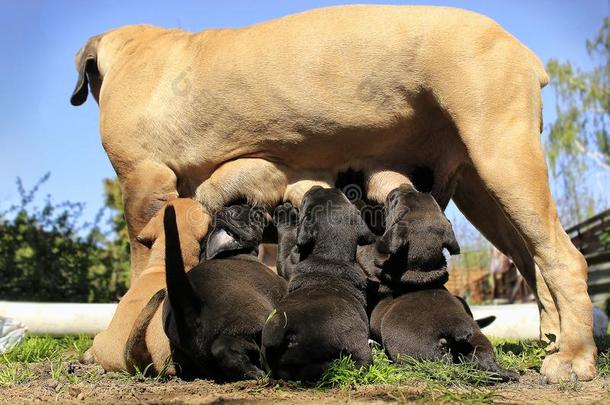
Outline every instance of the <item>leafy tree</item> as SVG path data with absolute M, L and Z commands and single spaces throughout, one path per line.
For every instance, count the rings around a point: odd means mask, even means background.
M 608 130 L 610 115 L 610 18 L 605 18 L 598 34 L 593 39 L 586 42 L 587 52 L 596 65 L 590 70 L 585 71 L 573 66 L 569 61 L 561 62 L 554 59 L 549 60 L 546 67 L 551 79 L 551 83 L 556 95 L 556 105 L 557 119 L 551 125 L 546 147 L 553 175 L 556 180 L 559 213 L 565 225 L 575 224 L 592 215 L 600 204 L 607 204 L 607 191 L 595 184 L 599 182 L 606 183 L 610 175 L 610 137 Z
M 47 173 L 30 191 L 26 191 L 20 179 L 16 179 L 20 198 L 19 203 L 0 213 L 0 299 L 36 301 L 97 302 L 115 301 L 126 291 L 129 271 L 129 252 L 128 243 L 121 233 L 124 227 L 119 218 L 121 212 L 117 197 L 116 184 L 111 181 L 105 181 L 106 207 L 100 212 L 94 224 L 82 223 L 81 218 L 84 204 L 67 202 L 54 203 L 48 195 L 40 208 L 34 205 L 35 198 L 41 185 L 50 178 Z M 102 233 L 97 223 L 110 209 L 112 229 L 109 235 Z

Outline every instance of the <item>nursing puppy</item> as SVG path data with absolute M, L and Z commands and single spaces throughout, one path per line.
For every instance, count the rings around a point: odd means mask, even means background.
M 260 353 L 257 346 L 266 319 L 286 292 L 286 282 L 257 260 L 257 248 L 262 238 L 265 222 L 263 213 L 246 205 L 237 205 L 223 208 L 216 216 L 215 227 L 208 237 L 205 249 L 205 259 L 186 274 L 182 260 L 180 235 L 176 226 L 175 213 L 171 206 L 165 211 L 167 297 L 163 304 L 163 326 L 173 348 L 173 361 L 178 364 L 181 376 L 210 378 L 220 381 L 231 381 L 261 377 L 265 375 L 259 366 Z
M 401 357 L 407 356 L 420 360 L 430 360 L 443 359 L 448 362 L 471 361 L 478 369 L 495 373 L 504 381 L 519 380 L 519 374 L 502 368 L 497 364 L 493 347 L 489 340 L 483 335 L 480 329 L 490 324 L 496 317 L 488 317 L 475 321 L 467 304 L 464 300 L 453 295 L 442 286 L 449 280 L 445 265 L 439 269 L 431 271 L 384 269 L 379 269 L 372 278 L 376 278 L 379 274 L 388 271 L 393 274 L 405 273 L 400 281 L 388 284 L 381 281 L 378 292 L 379 300 L 372 311 L 370 319 L 371 335 L 375 340 L 382 344 L 392 360 L 399 361 Z M 374 256 L 370 255 L 358 254 L 359 263 L 366 263 L 363 267 L 370 276 Z M 383 265 L 394 267 L 400 264 L 392 260 Z
M 291 272 L 287 295 L 280 303 L 264 329 L 262 343 L 266 359 L 275 377 L 290 380 L 311 381 L 317 379 L 330 364 L 342 354 L 350 355 L 358 366 L 371 363 L 371 353 L 368 344 L 369 331 L 366 310 L 366 275 L 356 263 L 356 249 L 359 244 L 373 243 L 374 238 L 357 210 L 339 190 L 314 187 L 307 192 L 303 199 L 296 236 L 299 260 Z M 280 227 L 279 231 L 290 229 L 290 223 Z M 293 213 L 283 217 L 289 220 L 295 218 Z M 289 244 L 293 237 L 283 240 Z M 282 251 L 291 251 L 289 245 Z
M 85 354 L 83 361 L 99 363 L 106 371 L 135 371 L 125 353 L 137 348 L 146 359 L 140 371 L 147 367 L 149 371 L 158 373 L 162 369 L 170 354 L 169 342 L 160 328 L 147 328 L 151 320 L 138 329 L 141 337 L 140 346 L 132 347 L 129 337 L 135 325 L 141 325 L 141 313 L 156 293 L 165 288 L 165 234 L 163 230 L 163 210 L 159 210 L 140 234 L 140 238 L 151 250 L 146 268 L 134 282 L 119 303 L 108 328 L 96 335 L 92 346 Z M 169 202 L 175 213 L 177 228 L 181 236 L 181 259 L 188 270 L 199 262 L 200 244 L 208 229 L 209 216 L 201 204 L 189 198 L 178 198 Z M 165 372 L 171 374 L 174 370 L 165 368 Z M 156 314 L 157 320 L 160 326 L 160 314 Z M 156 316 L 153 311 L 148 318 Z

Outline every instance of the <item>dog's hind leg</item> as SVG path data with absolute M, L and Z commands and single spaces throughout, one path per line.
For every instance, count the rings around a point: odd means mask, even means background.
M 508 370 L 498 365 L 493 346 L 489 340 L 479 331 L 475 331 L 469 342 L 469 346 L 473 349 L 469 356 L 469 360 L 480 370 L 487 371 L 496 374 L 503 381 L 519 381 L 519 373 Z
M 493 72 L 488 79 L 494 82 L 492 94 L 482 92 L 488 89 L 475 80 L 469 85 L 468 80 L 460 81 L 460 94 L 469 93 L 475 100 L 487 100 L 477 104 L 478 110 L 457 107 L 463 104 L 463 97 L 454 99 L 458 93 L 448 92 L 443 102 L 456 107 L 452 112 L 459 132 L 471 159 L 473 167 L 485 188 L 498 203 L 510 224 L 514 226 L 537 265 L 559 313 L 560 331 L 558 338 L 559 352 L 546 357 L 540 370 L 551 383 L 576 377 L 582 380 L 591 380 L 596 374 L 595 364 L 596 348 L 593 338 L 592 304 L 587 291 L 587 264 L 583 256 L 573 245 L 562 227 L 549 189 L 547 169 L 540 137 L 541 119 L 540 81 L 532 77 L 533 70 L 523 70 L 518 72 L 506 71 L 513 65 L 495 63 L 485 72 Z M 544 288 L 537 277 L 533 277 L 531 272 L 524 277 L 535 279 L 536 287 Z M 478 207 L 483 218 L 486 206 L 480 203 Z M 504 228 L 495 232 L 511 232 Z
M 546 283 L 542 277 L 522 237 L 507 217 L 503 209 L 491 195 L 476 172 L 473 167 L 464 167 L 459 176 L 459 183 L 453 197 L 455 204 L 466 217 L 493 245 L 512 260 L 536 296 L 540 312 L 540 324 L 541 338 L 547 340 L 546 334 L 559 336 L 560 328 L 558 311 Z M 552 343 L 547 349 L 551 351 L 557 349 Z
M 248 341 L 243 338 L 226 335 L 221 335 L 213 341 L 211 348 L 211 352 L 224 376 L 227 381 L 235 381 L 247 379 L 255 379 L 264 377 L 265 373 L 255 363 L 254 359 L 258 358 L 259 354 L 257 346 L 252 341 Z

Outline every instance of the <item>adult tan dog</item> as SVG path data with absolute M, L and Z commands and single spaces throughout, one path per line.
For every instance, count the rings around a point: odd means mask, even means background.
M 91 38 L 76 57 L 80 77 L 71 101 L 76 106 L 87 100 L 87 83 L 100 106 L 100 129 L 103 143 L 121 183 L 132 246 L 133 271 L 137 274 L 146 262 L 147 250 L 135 243 L 137 234 L 169 195 L 194 196 L 211 210 L 238 196 L 266 202 L 282 199 L 283 187 L 300 180 L 332 178 L 339 169 L 364 170 L 372 180 L 367 194 L 382 203 L 391 189 L 408 179 L 386 181 L 385 170 L 409 174 L 414 167 L 428 167 L 434 174 L 432 193 L 443 209 L 451 197 L 462 212 L 498 248 L 512 258 L 537 295 L 541 307 L 541 333 L 558 335 L 558 352 L 546 358 L 541 371 L 552 382 L 575 376 L 585 381 L 595 376 L 591 305 L 586 286 L 587 264 L 562 229 L 550 194 L 540 135 L 542 125 L 540 88 L 549 82 L 542 64 L 531 51 L 489 18 L 459 9 L 410 6 L 348 6 L 315 10 L 240 29 L 207 30 L 197 33 L 146 26 L 128 26 Z M 284 177 L 267 178 L 265 171 L 282 173 Z
M 163 216 L 164 210 L 160 210 L 151 220 L 142 232 L 142 236 L 152 243 L 149 262 L 146 268 L 134 282 L 119 304 L 108 328 L 96 335 L 92 347 L 87 353 L 86 358 L 99 364 L 107 371 L 131 371 L 133 365 L 127 360 L 135 355 L 127 349 L 130 336 L 139 318 L 147 316 L 141 314 L 151 298 L 159 291 L 164 290 L 166 285 L 165 272 L 165 237 L 163 229 Z M 170 204 L 174 207 L 181 241 L 181 250 L 185 268 L 190 269 L 199 263 L 200 241 L 206 236 L 209 219 L 201 204 L 189 198 L 173 199 Z M 145 337 L 146 354 L 153 366 L 150 372 L 159 373 L 167 364 L 170 354 L 169 341 L 162 330 L 161 311 L 157 310 L 158 304 L 149 315 L 153 320 L 148 319 L 145 330 L 141 331 Z M 164 371 L 170 374 L 175 371 L 169 369 Z

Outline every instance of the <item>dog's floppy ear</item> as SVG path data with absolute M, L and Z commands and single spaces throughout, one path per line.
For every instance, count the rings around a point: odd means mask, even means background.
M 464 298 L 460 296 L 456 295 L 453 296 L 462 304 L 462 305 L 467 314 L 472 318 L 474 318 L 473 314 L 469 306 Z
M 297 245 L 299 249 L 306 248 L 315 242 L 317 236 L 318 230 L 315 221 L 306 216 L 298 223 L 297 234 Z
M 453 229 L 450 222 L 447 230 L 446 228 L 444 240 L 442 247 L 448 250 L 451 255 L 455 255 L 460 254 L 460 247 L 455 236 Z
M 76 57 L 76 62 L 78 73 L 78 79 L 70 100 L 73 106 L 78 106 L 83 104 L 87 100 L 89 89 L 89 75 L 96 75 L 96 81 L 99 74 L 97 66 L 97 46 L 99 41 L 99 37 L 92 37 L 78 53 Z
M 217 256 L 221 253 L 226 251 L 230 251 L 237 250 L 243 247 L 236 238 L 231 235 L 225 230 L 221 228 L 217 228 L 212 231 L 208 237 L 205 250 L 206 254 L 206 259 L 208 260 L 212 259 Z
M 406 225 L 399 223 L 395 223 L 378 239 L 376 245 L 377 255 L 375 259 L 375 265 L 382 267 L 391 255 L 398 252 L 402 248 L 408 248 L 408 241 L 402 237 L 399 227 Z
M 375 242 L 376 238 L 372 231 L 369 228 L 362 218 L 359 213 L 357 213 L 356 224 L 357 233 L 358 237 L 357 241 L 358 245 L 362 246 L 371 244 Z
M 495 321 L 496 317 L 492 315 L 493 316 L 490 316 L 482 318 L 476 320 L 476 322 L 481 329 L 484 328 L 488 326 Z

